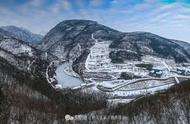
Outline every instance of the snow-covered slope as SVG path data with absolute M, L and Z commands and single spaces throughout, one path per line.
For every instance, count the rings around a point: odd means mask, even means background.
M 4 27 L 0 27 L 1 28 L 6 31 L 8 32 L 14 37 L 23 41 L 24 41 L 36 44 L 36 43 L 40 43 L 43 37 L 42 35 L 36 34 L 33 33 L 26 29 L 14 26 L 2 26 Z
M 0 44 L 1 48 L 10 52 L 16 55 L 21 56 L 21 54 L 24 54 L 30 56 L 30 57 L 33 56 L 34 49 L 32 49 L 32 47 L 28 45 L 24 44 L 21 42 L 15 39 L 7 38 L 3 40 L 0 42 Z
M 123 33 L 97 23 L 98 22 L 87 20 L 67 20 L 60 23 L 50 30 L 44 38 L 42 42 L 41 47 L 43 51 L 47 51 L 58 57 L 63 60 L 69 60 L 74 61 L 74 69 L 78 72 L 84 69 L 84 64 L 90 51 L 91 47 L 93 47 L 96 41 L 92 38 L 92 34 L 98 42 L 107 41 L 109 42 L 109 57 L 112 63 L 123 63 L 128 60 L 133 61 L 141 61 L 143 57 L 148 55 L 160 58 L 169 59 L 173 59 L 176 63 L 189 62 L 190 60 L 190 53 L 184 46 L 180 45 L 172 40 L 165 38 L 159 36 L 151 33 L 143 32 L 137 32 Z M 190 46 L 190 44 L 187 43 L 187 46 Z
M 48 53 L 45 53 L 37 49 L 31 45 L 31 44 L 15 38 L 7 32 L 3 30 L 0 30 L 0 57 L 5 60 L 10 64 L 14 66 L 20 70 L 31 73 L 32 75 L 39 76 L 45 76 L 46 69 L 48 65 L 51 61 L 56 60 L 56 57 Z
M 98 37 L 96 35 L 103 38 L 104 36 L 104 38 L 112 36 L 114 38 L 119 37 L 121 33 L 119 32 L 99 24 L 98 23 L 94 21 L 84 20 L 67 20 L 60 23 L 48 32 L 46 36 L 45 36 L 41 45 L 41 46 L 44 51 L 48 51 L 60 58 L 65 60 L 66 59 L 70 58 L 70 59 L 74 60 L 79 57 L 84 50 L 88 49 L 94 45 L 94 41 L 91 37 L 92 33 L 95 33 L 94 37 Z
M 189 42 L 187 42 L 176 40 L 171 40 L 174 42 L 185 48 L 187 51 L 190 51 L 190 47 Z

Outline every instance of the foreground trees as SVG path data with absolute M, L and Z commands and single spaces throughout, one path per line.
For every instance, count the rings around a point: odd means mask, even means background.
M 113 113 L 116 115 L 120 115 L 127 116 L 128 120 L 128 123 L 134 124 L 143 123 L 164 124 L 170 124 L 168 123 L 177 124 L 190 124 L 190 81 L 185 81 L 181 83 L 176 85 L 175 85 L 169 89 L 167 91 L 150 96 L 145 97 L 138 100 L 130 103 L 126 105 L 121 105 L 109 111 L 109 113 Z

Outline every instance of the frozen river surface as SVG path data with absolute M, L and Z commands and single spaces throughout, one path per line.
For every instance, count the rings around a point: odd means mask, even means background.
M 78 86 L 82 83 L 84 82 L 79 78 L 72 76 L 71 76 L 66 73 L 64 72 L 66 71 L 64 71 L 66 67 L 70 66 L 69 63 L 65 63 L 59 66 L 58 67 L 56 70 L 56 78 L 59 84 L 61 84 L 63 88 L 71 88 L 77 86 Z

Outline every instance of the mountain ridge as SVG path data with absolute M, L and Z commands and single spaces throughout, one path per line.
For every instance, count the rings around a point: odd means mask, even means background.
M 110 50 L 109 57 L 113 63 L 123 63 L 129 60 L 136 60 L 140 61 L 143 57 L 147 55 L 168 59 L 173 59 L 177 63 L 184 63 L 190 61 L 190 52 L 182 46 L 172 40 L 168 39 L 152 33 L 146 32 L 128 32 L 126 33 L 118 31 L 100 24 L 98 22 L 89 20 L 66 20 L 59 23 L 46 34 L 43 39 L 41 45 L 40 43 L 42 51 L 47 51 L 51 53 L 61 59 L 65 61 L 66 60 L 73 61 L 76 65 L 80 63 L 83 65 L 86 59 L 86 53 L 88 56 L 90 48 L 95 44 L 95 42 L 92 37 L 92 34 L 99 42 L 106 41 L 110 42 L 109 48 Z M 74 71 L 83 70 L 85 68 L 82 66 Z M 186 42 L 186 46 L 190 46 L 190 44 Z M 79 58 L 84 58 L 80 61 Z M 78 62 L 74 62 L 75 60 Z
M 36 44 L 40 43 L 43 37 L 42 35 L 33 33 L 28 30 L 24 28 L 11 25 L 9 26 L 4 26 L 0 27 L 2 29 L 8 32 L 13 36 L 11 37 L 14 37 L 23 41 L 28 42 L 35 44 Z

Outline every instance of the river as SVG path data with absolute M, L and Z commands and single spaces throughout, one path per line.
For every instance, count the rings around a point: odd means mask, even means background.
M 69 66 L 70 66 L 69 63 L 63 63 L 63 64 L 57 67 L 56 72 L 56 78 L 58 82 L 58 84 L 61 84 L 63 88 L 71 88 L 77 86 L 78 86 L 82 83 L 84 82 L 79 78 L 72 76 L 71 76 L 66 73 L 65 73 L 64 69 Z

